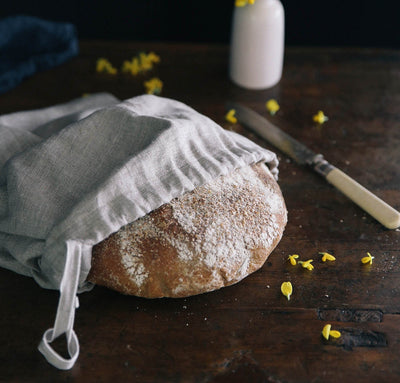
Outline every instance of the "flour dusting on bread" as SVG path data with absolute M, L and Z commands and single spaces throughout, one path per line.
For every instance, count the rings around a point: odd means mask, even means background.
M 94 248 L 90 278 L 95 283 L 102 284 L 124 293 L 148 297 L 181 297 L 214 290 L 237 282 L 261 267 L 282 236 L 286 220 L 286 208 L 279 188 L 266 166 L 261 164 L 241 168 L 218 178 L 185 194 L 145 216 L 124 227 Z
M 211 268 L 217 264 L 222 268 L 226 268 L 240 264 L 241 268 L 236 269 L 246 275 L 247 269 L 243 266 L 248 264 L 247 260 L 251 257 L 250 251 L 255 249 L 269 247 L 274 239 L 279 228 L 274 214 L 283 208 L 282 199 L 274 198 L 274 191 L 263 183 L 249 166 L 236 170 L 227 176 L 221 177 L 198 189 L 196 193 L 188 193 L 181 198 L 171 201 L 173 216 L 187 233 L 194 235 L 194 253 L 177 253 L 182 260 L 195 257 L 202 261 L 206 266 Z

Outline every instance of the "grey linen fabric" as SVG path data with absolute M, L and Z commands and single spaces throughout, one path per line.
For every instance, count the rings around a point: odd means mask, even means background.
M 74 315 L 78 302 L 76 294 L 93 288 L 86 280 L 90 268 L 92 247 L 122 227 L 188 191 L 236 168 L 261 161 L 265 161 L 276 178 L 278 161 L 275 154 L 237 134 L 223 129 L 207 117 L 178 101 L 150 95 L 144 95 L 121 102 L 111 95 L 103 93 L 72 101 L 68 103 L 34 111 L 21 112 L 0 116 L 0 266 L 34 278 L 41 287 L 60 290 L 60 298 L 54 328 L 46 331 L 38 348 L 50 363 L 61 369 L 71 368 L 79 355 L 79 344 L 73 328 Z M 70 359 L 64 359 L 51 348 L 50 343 L 64 332 L 67 336 Z

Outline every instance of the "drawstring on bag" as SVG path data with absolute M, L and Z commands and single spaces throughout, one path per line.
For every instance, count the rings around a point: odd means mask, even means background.
M 76 334 L 73 329 L 75 311 L 79 306 L 79 301 L 77 295 L 77 291 L 81 266 L 81 247 L 76 241 L 67 241 L 67 251 L 66 262 L 62 279 L 60 286 L 60 297 L 54 327 L 46 330 L 38 347 L 39 351 L 43 354 L 47 361 L 55 367 L 62 370 L 67 370 L 73 367 L 79 355 L 79 342 Z M 70 358 L 68 359 L 64 358 L 51 347 L 51 343 L 62 334 L 65 334 L 67 339 L 67 347 Z
M 92 245 L 100 242 L 122 227 L 188 191 L 242 166 L 264 161 L 276 178 L 278 161 L 276 155 L 234 132 L 225 130 L 207 117 L 178 101 L 152 95 L 142 95 L 121 102 L 109 94 L 97 94 L 40 110 L 18 112 L 0 117 L 0 266 L 34 278 L 42 288 L 59 289 L 60 295 L 54 326 L 44 333 L 38 348 L 50 364 L 59 369 L 65 370 L 73 367 L 79 353 L 78 339 L 73 329 L 75 311 L 78 305 L 77 292 L 87 291 L 92 287 L 85 281 L 91 265 Z M 51 344 L 61 335 L 66 335 L 68 354 L 65 358 L 55 351 Z

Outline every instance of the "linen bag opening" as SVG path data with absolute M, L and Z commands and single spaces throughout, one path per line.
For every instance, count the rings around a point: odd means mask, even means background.
M 237 168 L 262 161 L 266 163 L 276 178 L 278 173 L 276 155 L 238 134 L 225 130 L 210 119 L 184 104 L 174 100 L 151 95 L 138 96 L 121 102 L 110 94 L 102 93 L 43 109 L 9 114 L 0 117 L 0 266 L 33 278 L 42 287 L 61 291 L 54 326 L 45 332 L 38 349 L 52 365 L 60 369 L 71 369 L 79 355 L 79 341 L 73 329 L 75 311 L 79 304 L 77 294 L 89 290 L 93 287 L 86 279 L 90 269 L 92 247 L 123 227 L 173 199 L 221 175 L 225 175 Z M 51 346 L 51 342 L 64 333 L 67 339 L 69 358 L 62 357 Z

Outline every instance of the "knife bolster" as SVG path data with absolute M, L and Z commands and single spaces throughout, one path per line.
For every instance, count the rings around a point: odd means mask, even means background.
M 322 154 L 316 154 L 318 155 L 314 156 L 311 162 L 311 165 L 316 172 L 324 177 L 325 177 L 335 168 L 326 160 L 325 160 Z

